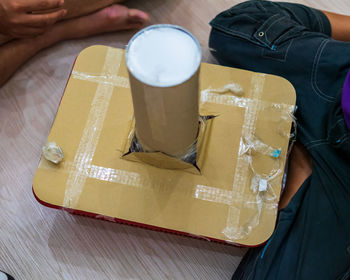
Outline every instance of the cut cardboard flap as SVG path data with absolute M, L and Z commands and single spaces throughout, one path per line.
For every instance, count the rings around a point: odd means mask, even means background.
M 200 173 L 191 172 L 187 165 L 160 153 L 135 153 L 124 155 L 133 126 L 133 108 L 123 50 L 99 46 L 93 46 L 83 51 L 77 59 L 48 139 L 60 145 L 65 155 L 64 161 L 59 165 L 50 164 L 42 158 L 33 181 L 33 190 L 39 201 L 45 204 L 116 221 L 121 221 L 144 226 L 245 246 L 256 246 L 265 242 L 271 235 L 275 226 L 292 121 L 291 115 L 294 111 L 295 91 L 289 82 L 280 77 L 203 63 L 201 67 L 200 88 L 200 116 L 213 115 L 217 117 L 208 122 L 205 132 L 199 134 L 197 150 L 197 164 L 200 168 Z M 243 90 L 239 93 L 219 90 L 229 84 L 236 84 Z
M 122 157 L 124 159 L 141 163 L 142 164 L 148 164 L 160 168 L 175 170 L 181 170 L 189 172 L 195 174 L 200 174 L 200 171 L 193 165 L 185 162 L 178 159 L 159 152 L 147 153 L 149 152 L 132 152 L 134 153 L 127 154 Z
M 178 158 L 159 152 L 154 152 L 132 151 L 131 150 L 132 141 L 135 141 L 134 137 L 135 125 L 134 119 L 131 123 L 131 131 L 123 137 L 126 139 L 124 146 L 122 159 L 133 161 L 154 166 L 160 168 L 164 169 L 181 170 L 195 174 L 201 174 L 200 169 L 203 161 L 202 154 L 204 148 L 205 150 L 205 145 L 208 141 L 206 140 L 210 137 L 212 124 L 214 120 L 214 116 L 201 116 L 199 123 L 200 123 L 199 128 L 198 135 L 194 146 L 189 149 L 188 153 L 188 157 L 195 157 L 196 161 L 195 163 L 184 161 L 186 160 Z

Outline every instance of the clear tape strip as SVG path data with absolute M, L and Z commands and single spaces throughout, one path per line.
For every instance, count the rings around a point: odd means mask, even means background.
M 59 164 L 60 172 L 71 174 L 75 174 L 75 176 L 85 176 L 87 180 L 87 178 L 114 183 L 130 187 L 139 188 L 145 190 L 149 190 L 163 193 L 167 192 L 171 193 L 173 190 L 169 185 L 169 179 L 167 178 L 160 179 L 142 175 L 135 172 L 118 169 L 108 168 L 100 166 L 92 165 L 85 165 L 83 172 L 76 169 L 76 163 L 64 161 Z M 40 169 L 53 170 L 57 170 L 56 166 L 44 164 L 40 164 Z M 185 197 L 188 196 L 192 196 L 193 190 L 190 188 L 184 187 L 182 193 Z M 80 173 L 84 173 L 83 175 Z
M 242 194 L 241 192 L 219 189 L 219 188 L 201 185 L 197 185 L 195 189 L 194 196 L 197 200 L 198 199 L 215 203 L 230 205 L 237 203 L 245 202 L 245 208 L 255 209 L 256 207 L 254 204 L 256 200 L 256 194 Z M 273 209 L 276 207 L 275 203 L 270 199 L 264 204 L 264 208 Z
M 87 178 L 114 183 L 130 187 L 162 191 L 162 186 L 166 183 L 159 181 L 158 183 L 150 182 L 148 178 L 138 173 L 117 169 L 103 167 L 94 165 L 85 166 L 84 175 Z M 247 194 L 237 193 L 236 191 L 226 190 L 216 187 L 201 185 L 197 185 L 193 190 L 188 192 L 188 195 L 197 199 L 214 203 L 230 205 L 244 201 L 246 208 L 254 209 L 256 208 L 255 203 L 256 198 L 255 194 Z M 60 165 L 61 170 L 69 174 L 74 173 L 78 173 L 75 175 L 80 175 L 81 172 L 77 170 L 74 162 L 62 162 Z M 269 209 L 274 209 L 276 206 L 274 202 L 275 197 L 273 195 L 272 199 L 266 199 L 266 202 L 263 207 Z M 40 168 L 51 170 L 55 167 L 51 165 L 41 165 Z M 186 192 L 181 194 L 187 196 Z M 148 186 L 152 183 L 152 188 Z
M 243 89 L 240 85 L 232 83 L 225 86 L 219 89 L 213 89 L 209 88 L 201 91 L 200 98 L 200 103 L 211 103 L 224 105 L 245 108 L 249 106 L 252 100 L 248 98 L 240 97 L 243 93 Z M 116 74 L 102 75 L 96 75 L 89 73 L 80 72 L 73 70 L 72 73 L 72 77 L 75 79 L 83 80 L 92 82 L 112 85 L 125 88 L 130 88 L 130 84 L 128 78 L 115 75 Z M 296 106 L 280 103 L 276 103 L 264 101 L 261 101 L 259 105 L 264 109 L 267 108 L 274 108 L 289 112 L 292 115 L 294 111 Z M 239 96 L 228 95 L 224 95 L 228 92 L 238 95 Z
M 64 169 L 69 172 L 63 206 L 67 208 L 75 208 L 78 202 L 87 178 L 91 178 L 145 189 L 147 180 L 137 173 L 92 165 L 92 160 L 96 149 L 111 96 L 113 92 L 114 86 L 129 88 L 129 82 L 127 78 L 115 76 L 119 69 L 122 55 L 121 51 L 110 48 L 107 53 L 102 76 L 73 71 L 72 78 L 99 83 L 85 127 L 84 132 L 73 163 L 66 162 Z M 199 185 L 193 190 L 195 198 L 212 202 L 230 205 L 228 213 L 227 224 L 222 233 L 231 240 L 241 239 L 247 236 L 258 223 L 263 208 L 277 211 L 277 198 L 273 195 L 263 203 L 259 192 L 255 194 L 245 195 L 244 191 L 247 183 L 250 161 L 249 155 L 242 153 L 237 160 L 234 183 L 232 191 Z M 254 134 L 257 114 L 259 110 L 266 108 L 274 108 L 293 113 L 296 106 L 285 104 L 277 104 L 258 100 L 263 90 L 266 75 L 256 73 L 252 78 L 252 88 L 250 98 L 246 98 L 223 94 L 223 90 L 206 89 L 201 92 L 201 103 L 212 103 L 238 107 L 246 109 L 244 125 L 242 131 L 241 147 L 244 147 L 244 139 Z M 241 207 L 257 209 L 257 213 L 248 224 L 239 227 Z M 239 207 L 232 205 L 234 203 L 240 203 Z M 268 184 L 269 189 L 273 190 L 270 184 Z
M 254 100 L 250 98 L 239 97 L 237 96 L 221 94 L 224 92 L 220 91 L 219 90 L 220 94 L 214 89 L 209 88 L 201 91 L 200 100 L 201 104 L 208 103 L 218 104 L 223 105 L 236 107 L 245 108 L 249 107 Z M 260 101 L 259 104 L 261 110 L 268 109 L 275 109 L 281 111 L 286 111 L 293 115 L 296 106 L 282 103 L 276 103 L 265 101 Z
M 73 70 L 71 76 L 75 79 L 94 82 L 96 83 L 103 84 L 111 85 L 126 88 L 130 88 L 130 86 L 128 78 L 115 75 L 115 73 L 108 74 L 102 75 L 95 75 L 87 73 L 81 72 L 80 72 Z
M 229 239 L 233 240 L 242 239 L 249 235 L 253 228 L 258 225 L 261 213 L 263 207 L 263 203 L 259 203 L 258 197 L 255 201 L 256 202 L 257 214 L 253 216 L 250 220 L 245 223 L 241 224 L 240 218 L 241 216 L 241 210 L 245 207 L 244 194 L 248 182 L 250 166 L 250 156 L 245 153 L 239 152 L 237 160 L 234 178 L 233 187 L 234 194 L 233 201 L 240 201 L 238 205 L 231 204 L 228 211 L 228 215 L 225 228 L 222 233 Z M 246 106 L 244 121 L 242 129 L 242 135 L 240 143 L 240 148 L 244 147 L 244 139 L 252 139 L 255 132 L 258 112 L 261 107 L 259 107 L 259 100 L 263 92 L 265 81 L 265 75 L 263 74 L 257 73 L 252 75 L 251 86 L 251 90 L 249 96 L 250 98 L 250 102 L 245 102 Z
M 114 85 L 101 82 L 98 85 L 85 126 L 81 140 L 77 149 L 72 170 L 70 172 L 66 184 L 65 196 L 63 203 L 63 207 L 68 208 L 75 208 L 78 203 L 86 181 L 87 176 L 87 172 L 86 172 L 91 165 L 98 143 L 107 111 L 114 88 Z M 108 48 L 102 72 L 104 76 L 108 76 L 115 75 L 119 70 L 122 58 L 122 51 L 117 49 Z
M 130 172 L 122 170 L 118 170 L 110 168 L 108 168 L 92 165 L 90 169 L 89 176 L 89 178 L 91 178 L 109 182 L 123 184 L 121 185 L 126 185 L 138 188 L 142 188 L 143 184 L 141 183 L 143 182 L 142 178 L 140 174 L 134 172 Z
M 229 84 L 219 89 L 213 89 L 209 88 L 201 91 L 200 98 L 200 103 L 211 103 L 224 105 L 245 108 L 249 106 L 251 102 L 251 99 L 236 96 L 228 95 L 223 94 L 229 92 L 230 92 L 240 96 L 243 94 L 243 90 L 240 85 L 236 84 Z M 103 83 L 125 88 L 130 88 L 130 86 L 128 78 L 115 75 L 96 75 L 89 73 L 80 72 L 73 70 L 72 73 L 72 78 L 82 80 L 98 83 Z M 261 101 L 259 105 L 264 109 L 267 108 L 274 108 L 289 112 L 292 115 L 294 111 L 296 106 L 280 103 L 275 103 L 271 102 Z

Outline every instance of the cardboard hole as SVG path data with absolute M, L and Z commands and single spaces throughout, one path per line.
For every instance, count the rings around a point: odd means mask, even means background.
M 209 131 L 207 128 L 208 121 L 213 119 L 218 116 L 211 115 L 207 116 L 200 116 L 200 124 L 198 133 L 196 141 L 190 149 L 189 148 L 190 152 L 182 158 L 177 158 L 163 153 L 158 151 L 152 152 L 148 152 L 143 150 L 141 145 L 140 145 L 134 132 L 129 134 L 133 136 L 129 143 L 127 152 L 123 154 L 122 158 L 135 161 L 135 157 L 138 157 L 139 161 L 148 164 L 161 168 L 170 169 L 186 169 L 186 165 L 180 165 L 176 166 L 176 163 L 174 164 L 173 160 L 177 160 L 193 167 L 200 173 L 200 168 L 197 164 L 197 160 L 199 155 L 197 149 L 201 143 L 199 143 L 205 136 Z M 165 155 L 159 164 L 155 163 L 155 158 L 151 159 L 151 155 L 155 154 L 160 154 Z M 169 165 L 163 160 L 167 158 Z M 143 154 L 142 158 L 137 156 Z M 129 156 L 133 153 L 133 157 Z M 150 157 L 146 157 L 148 153 Z M 172 163 L 169 162 L 172 161 Z

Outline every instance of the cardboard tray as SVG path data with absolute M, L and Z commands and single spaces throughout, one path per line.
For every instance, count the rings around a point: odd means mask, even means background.
M 207 122 L 198 141 L 197 162 L 200 170 L 160 153 L 126 155 L 133 132 L 134 122 L 132 101 L 123 50 L 102 46 L 94 46 L 86 49 L 78 56 L 47 141 L 57 143 L 64 151 L 65 159 L 57 166 L 42 158 L 33 180 L 33 191 L 36 198 L 43 205 L 93 217 L 118 222 L 243 246 L 256 246 L 265 242 L 271 235 L 275 226 L 286 160 L 295 101 L 295 90 L 288 81 L 280 77 L 203 63 L 201 67 L 200 88 L 200 115 L 205 116 L 212 115 L 216 117 Z M 234 91 L 235 87 L 243 91 Z

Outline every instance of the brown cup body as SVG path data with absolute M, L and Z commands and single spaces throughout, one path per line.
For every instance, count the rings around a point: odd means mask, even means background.
M 169 87 L 157 87 L 146 84 L 139 80 L 129 71 L 129 77 L 132 95 L 136 125 L 135 129 L 137 138 L 144 151 L 153 152 L 162 152 L 169 155 L 177 157 L 181 157 L 186 154 L 189 149 L 194 143 L 198 134 L 199 118 L 198 101 L 199 103 L 199 81 L 200 67 L 196 72 L 186 81 L 178 85 Z

